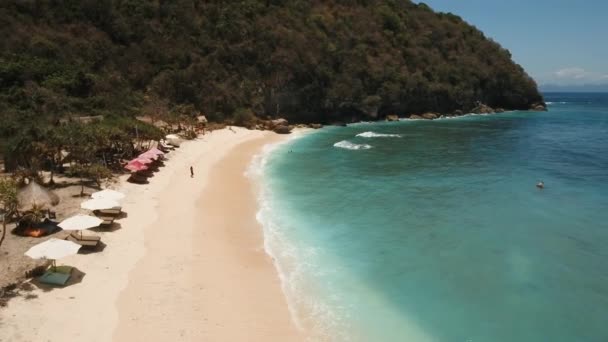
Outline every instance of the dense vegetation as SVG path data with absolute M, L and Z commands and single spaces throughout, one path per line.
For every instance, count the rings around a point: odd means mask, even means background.
M 293 122 L 319 122 L 342 121 L 395 114 L 403 116 L 427 111 L 448 112 L 471 109 L 476 101 L 509 109 L 528 109 L 531 104 L 542 100 L 534 82 L 521 67 L 512 62 L 510 53 L 455 15 L 434 13 L 428 6 L 404 0 L 254 0 L 230 1 L 159 0 L 3 0 L 0 6 L 0 137 L 18 137 L 35 122 L 34 134 L 46 135 L 45 127 L 69 116 L 102 115 L 115 121 L 104 129 L 115 129 L 114 122 L 122 122 L 118 134 L 134 135 L 134 115 L 193 116 L 201 112 L 213 121 L 234 121 L 245 124 L 255 116 L 264 118 L 282 116 Z

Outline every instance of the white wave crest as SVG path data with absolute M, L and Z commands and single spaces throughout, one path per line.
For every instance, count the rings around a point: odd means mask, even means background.
M 378 133 L 370 131 L 362 133 L 356 135 L 357 137 L 370 138 L 400 138 L 403 136 L 399 134 L 390 134 Z
M 345 140 L 338 142 L 333 145 L 334 147 L 346 149 L 350 150 L 354 150 L 371 149 L 372 147 L 371 145 L 365 144 L 355 144 L 349 141 Z

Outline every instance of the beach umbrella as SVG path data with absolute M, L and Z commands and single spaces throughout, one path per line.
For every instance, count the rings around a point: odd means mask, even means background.
M 146 159 L 157 160 L 159 157 L 159 155 L 147 152 L 141 154 L 136 158 L 139 159 Z
M 73 231 L 82 230 L 93 228 L 98 226 L 104 221 L 101 219 L 93 216 L 87 215 L 76 215 L 65 220 L 57 225 L 64 230 L 69 230 Z
M 182 140 L 179 136 L 174 134 L 171 134 L 166 136 L 166 139 L 169 144 L 175 146 L 180 146 Z
M 70 241 L 51 238 L 51 239 L 36 245 L 30 248 L 25 254 L 27 256 L 34 259 L 45 259 L 52 260 L 54 267 L 55 265 L 55 260 L 63 258 L 72 255 L 76 254 L 81 247 L 81 245 L 75 243 Z
M 39 208 L 53 206 L 59 203 L 60 199 L 56 194 L 33 181 L 31 181 L 28 185 L 19 191 L 18 196 L 18 200 L 21 208 L 28 208 L 37 207 Z
M 145 165 L 153 163 L 154 160 L 150 158 L 146 157 L 138 156 L 135 160 Z
M 93 216 L 85 215 L 76 215 L 65 220 L 61 222 L 58 226 L 64 230 L 76 231 L 80 231 L 80 235 L 82 240 L 82 230 L 98 227 L 104 221 L 101 219 Z
M 148 153 L 157 155 L 159 156 L 164 155 L 164 152 L 160 151 L 158 148 L 154 147 L 152 148 L 146 152 L 144 153 L 148 154 Z
M 99 191 L 92 194 L 91 197 L 94 199 L 106 199 L 118 201 L 123 199 L 124 197 L 125 199 L 125 194 L 121 192 L 115 190 L 109 189 L 106 189 Z
M 92 199 L 81 203 L 81 207 L 82 209 L 93 210 L 103 210 L 107 209 L 120 208 L 121 206 L 119 202 L 115 200 L 106 199 L 100 198 L 102 199 Z
M 147 170 L 148 168 L 148 166 L 141 162 L 136 159 L 134 159 L 125 165 L 125 169 L 135 172 L 140 171 Z

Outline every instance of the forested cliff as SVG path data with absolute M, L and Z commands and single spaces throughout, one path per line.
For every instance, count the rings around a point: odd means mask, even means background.
M 253 114 L 261 118 L 283 116 L 294 122 L 330 122 L 383 117 L 389 114 L 404 116 L 429 111 L 444 113 L 471 109 L 477 101 L 508 109 L 525 109 L 542 100 L 535 83 L 520 66 L 514 63 L 509 52 L 455 15 L 436 13 L 426 5 L 403 0 L 291 0 L 196 1 L 187 0 L 3 0 L 0 5 L 0 119 L 4 123 L 0 135 L 15 133 L 24 118 L 53 122 L 65 116 L 99 115 L 132 117 L 136 115 L 178 111 L 204 114 L 212 121 L 247 120 Z

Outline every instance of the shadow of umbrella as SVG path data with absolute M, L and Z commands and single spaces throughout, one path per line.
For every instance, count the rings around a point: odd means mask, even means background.
M 51 290 L 59 288 L 63 288 L 68 287 L 75 284 L 81 283 L 86 273 L 85 273 L 74 267 L 73 267 L 71 271 L 71 276 L 65 285 L 53 285 L 40 282 L 37 277 L 30 280 L 31 285 L 32 284 L 41 290 L 45 292 L 51 291 Z
M 96 247 L 86 248 L 84 248 L 84 247 L 79 250 L 78 254 L 85 255 L 99 253 L 103 252 L 107 245 L 104 242 L 100 241 Z

